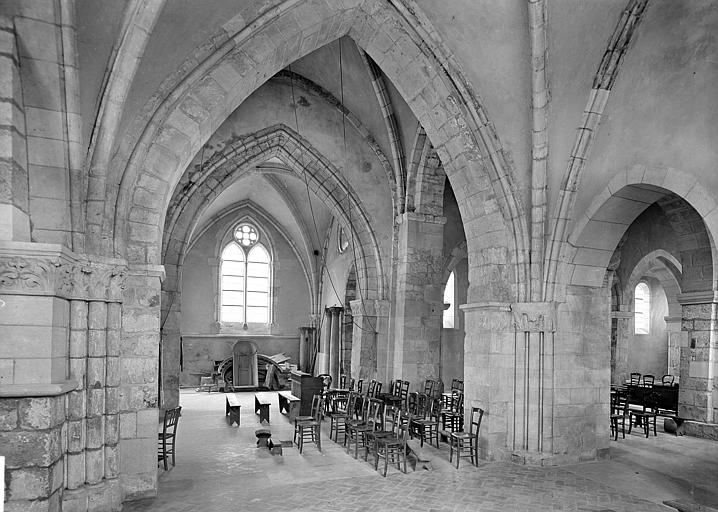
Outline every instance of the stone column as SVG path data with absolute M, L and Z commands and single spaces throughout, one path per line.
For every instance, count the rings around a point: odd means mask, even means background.
M 443 276 L 443 236 L 445 217 L 408 212 L 401 215 L 398 237 L 395 314 L 395 333 L 393 341 L 393 368 L 390 377 L 408 380 L 416 390 L 421 387 L 425 379 L 438 379 L 441 356 L 440 350 L 441 326 L 443 310 L 442 280 Z
M 312 345 L 313 345 L 314 327 L 300 327 L 299 330 L 300 336 L 299 359 L 299 369 L 304 372 L 309 372 L 309 357 Z
M 715 421 L 714 400 L 714 386 L 718 321 L 718 295 L 715 291 L 679 294 L 678 300 L 682 307 L 682 328 L 687 334 L 681 347 L 680 364 L 679 417 L 699 422 L 708 423 Z
M 351 363 L 351 374 L 356 379 L 370 379 L 385 375 L 388 347 L 388 325 L 389 301 L 365 300 L 358 299 L 350 302 L 354 321 Z
M 539 463 L 544 459 L 552 456 L 553 396 L 553 380 L 555 317 L 555 303 L 535 302 L 533 303 L 515 303 L 511 305 L 514 328 L 514 372 L 512 417 L 511 434 L 512 458 L 526 462 Z
M 628 340 L 630 332 L 630 327 L 634 314 L 632 311 L 611 311 L 612 330 L 611 335 L 611 357 L 612 383 L 618 385 L 623 384 L 625 380 L 629 378 L 631 370 L 628 366 Z
M 72 300 L 70 304 L 70 358 L 69 362 L 70 378 L 78 383 L 77 389 L 68 393 L 67 418 L 67 445 L 65 487 L 69 489 L 77 489 L 85 484 L 85 453 L 87 397 L 86 391 L 87 353 L 88 303 L 84 300 Z
M 128 270 L 123 297 L 120 357 L 120 384 L 119 389 L 120 439 L 119 443 L 121 488 L 125 499 L 136 499 L 156 495 L 157 483 L 157 464 L 156 451 L 158 420 L 158 368 L 161 280 L 164 276 L 163 266 L 149 265 L 131 265 Z
M 513 422 L 514 358 L 515 333 L 512 323 L 511 309 L 509 303 L 483 302 L 466 304 L 459 306 L 464 313 L 465 327 L 464 379 L 465 403 L 467 409 L 473 405 L 479 406 L 485 411 L 479 435 L 479 456 L 484 459 L 493 460 L 509 460 L 511 452 L 506 450 L 513 445 L 509 427 Z
M 666 316 L 664 319 L 666 323 L 666 328 L 668 340 L 667 374 L 675 376 L 678 382 L 680 379 L 680 358 L 681 346 L 687 346 L 687 331 L 682 331 L 682 316 Z
M 320 337 L 320 343 L 319 350 L 316 355 L 314 375 L 329 374 L 330 349 L 331 327 L 331 314 L 328 308 L 326 308 L 324 314 L 321 332 L 319 333 Z
M 343 309 L 339 306 L 327 308 L 331 322 L 329 331 L 330 333 L 329 347 L 330 360 L 329 373 L 332 377 L 333 386 L 338 388 L 340 371 L 340 342 L 341 344 L 339 327 L 340 323 L 340 314 Z
M 86 382 L 87 404 L 86 429 L 85 471 L 86 483 L 95 484 L 100 482 L 104 476 L 104 427 L 105 393 L 106 338 L 107 303 L 99 301 L 91 301 L 89 305 L 88 324 L 88 351 Z

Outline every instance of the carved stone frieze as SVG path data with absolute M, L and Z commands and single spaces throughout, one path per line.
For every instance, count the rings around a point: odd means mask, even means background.
M 122 300 L 122 292 L 127 268 L 122 260 L 90 258 L 76 255 L 63 247 L 47 244 L 11 244 L 5 243 L 0 246 L 0 294 L 49 295 L 69 299 L 110 301 L 117 302 Z
M 511 303 L 511 309 L 514 325 L 517 331 L 530 332 L 555 332 L 556 328 L 556 309 L 557 303 L 553 302 L 527 302 L 525 303 Z

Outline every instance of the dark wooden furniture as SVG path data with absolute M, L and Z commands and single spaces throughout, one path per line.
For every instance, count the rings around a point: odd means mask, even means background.
M 300 413 L 300 399 L 288 391 L 279 391 L 278 393 L 279 409 L 280 413 L 286 414 L 292 422 Z
M 317 394 L 322 394 L 324 384 L 323 379 L 301 371 L 291 371 L 291 394 L 300 399 L 299 416 L 311 416 L 312 397 Z
M 237 396 L 233 393 L 228 393 L 225 395 L 226 399 L 226 406 L 225 415 L 229 417 L 227 419 L 231 427 L 235 421 L 239 427 L 240 425 L 240 411 L 241 407 L 240 402 Z
M 478 436 L 484 410 L 478 407 L 472 407 L 470 418 L 470 432 L 451 432 L 450 437 L 450 462 L 452 462 L 454 450 L 456 450 L 457 461 L 456 464 L 457 470 L 459 466 L 460 457 L 469 457 L 473 465 L 478 466 Z
M 175 450 L 176 430 L 179 418 L 181 414 L 181 406 L 175 408 L 166 410 L 164 415 L 163 428 L 162 432 L 158 434 L 158 463 L 163 461 L 165 470 L 169 469 L 168 468 L 167 458 L 171 455 L 172 459 L 172 466 L 175 466 Z
M 304 418 L 298 416 L 295 420 L 295 429 L 293 441 L 297 444 L 301 455 L 304 443 L 306 441 L 314 442 L 321 453 L 321 427 L 323 415 L 323 407 L 322 405 L 323 399 L 321 394 L 318 394 L 313 397 L 311 407 L 311 416 Z
M 270 395 L 263 393 L 255 393 L 255 414 L 258 414 L 260 417 L 260 423 L 263 421 L 270 422 L 269 415 L 269 409 L 271 402 Z

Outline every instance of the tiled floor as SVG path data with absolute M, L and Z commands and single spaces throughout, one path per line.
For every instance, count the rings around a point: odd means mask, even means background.
M 448 447 L 426 449 L 432 459 L 433 471 L 421 469 L 404 474 L 392 467 L 385 479 L 370 464 L 347 455 L 343 448 L 326 437 L 328 429 L 323 429 L 322 453 L 312 444 L 306 445 L 301 456 L 295 447 L 285 447 L 281 456 L 256 447 L 254 432 L 259 426 L 258 417 L 253 412 L 253 393 L 242 393 L 241 427 L 228 426 L 224 417 L 224 395 L 182 391 L 183 414 L 178 427 L 177 465 L 169 471 L 160 470 L 159 496 L 155 499 L 125 504 L 124 512 L 154 511 L 165 512 L 232 510 L 265 511 L 281 510 L 332 511 L 401 511 L 518 510 L 636 511 L 675 510 L 662 504 L 667 499 L 718 507 L 718 443 L 660 433 L 656 439 L 635 434 L 611 444 L 613 459 L 561 467 L 540 468 L 501 463 L 482 463 L 478 468 L 463 462 L 459 470 L 448 464 Z M 269 412 L 274 442 L 291 440 L 293 430 L 287 418 L 278 413 L 276 401 Z

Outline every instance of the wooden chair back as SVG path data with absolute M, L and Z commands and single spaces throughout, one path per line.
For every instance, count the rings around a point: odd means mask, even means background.
M 367 387 L 366 394 L 367 396 L 372 397 L 375 395 L 377 382 L 375 379 L 371 379 Z
M 664 385 L 668 385 L 673 386 L 675 378 L 673 375 L 668 375 L 668 374 L 662 376 L 662 384 Z
M 163 428 L 163 434 L 171 436 L 175 434 L 178 422 L 181 415 L 181 406 L 166 410 L 164 415 Z
M 641 373 L 636 372 L 632 372 L 630 375 L 630 384 L 633 385 L 640 385 L 641 381 Z

